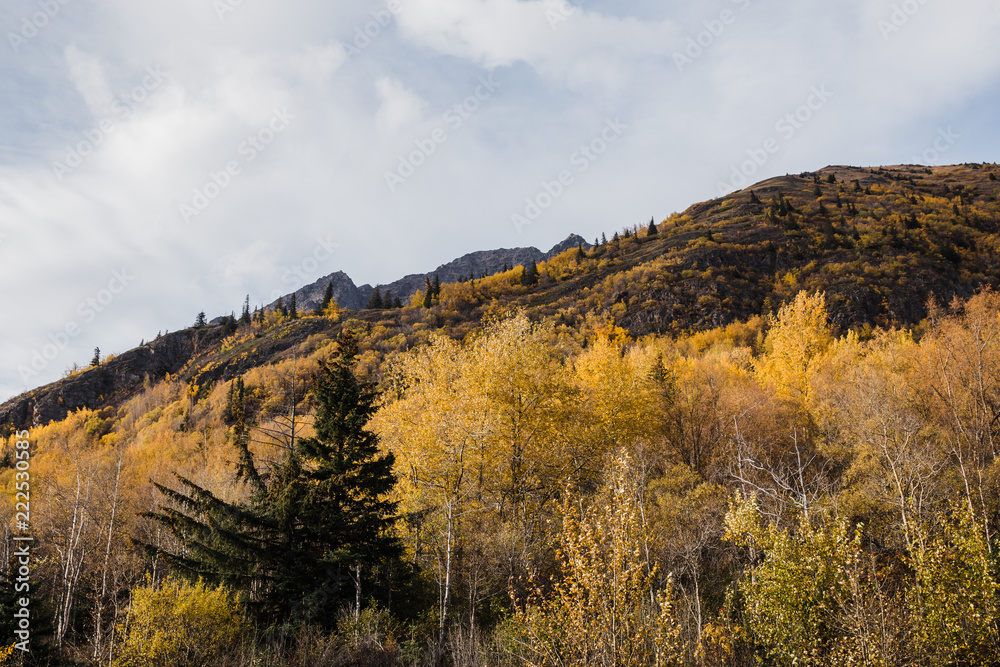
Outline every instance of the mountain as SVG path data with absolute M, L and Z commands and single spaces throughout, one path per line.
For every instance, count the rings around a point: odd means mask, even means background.
M 902 166 L 867 168 L 840 166 L 769 179 L 738 192 L 697 204 L 660 222 L 653 236 L 643 227 L 622 229 L 595 248 L 572 236 L 545 254 L 534 248 L 474 252 L 426 274 L 410 276 L 385 286 L 401 297 L 423 286 L 424 277 L 438 274 L 443 285 L 440 301 L 428 309 L 418 305 L 392 310 L 363 310 L 365 285 L 359 288 L 343 273 L 333 274 L 295 292 L 301 313 L 315 305 L 332 279 L 339 303 L 352 308 L 337 321 L 315 316 L 242 330 L 226 343 L 217 325 L 174 333 L 0 405 L 0 426 L 21 427 L 56 419 L 77 408 L 114 406 L 167 375 L 190 384 L 195 392 L 294 354 L 305 354 L 346 326 L 365 333 L 366 371 L 378 380 L 382 360 L 426 341 L 433 330 L 461 339 L 493 314 L 519 308 L 536 320 L 549 320 L 572 329 L 594 317 L 626 329 L 632 335 L 677 334 L 723 326 L 773 312 L 801 291 L 824 291 L 832 324 L 839 331 L 855 329 L 862 335 L 872 326 L 914 327 L 927 317 L 929 298 L 946 304 L 956 297 L 967 298 L 984 287 L 1000 288 L 1000 188 L 994 163 L 936 167 Z M 521 265 L 534 260 L 538 265 L 537 281 L 525 281 Z M 471 273 L 487 278 L 460 282 Z M 516 267 L 503 273 L 503 263 Z
M 577 234 L 572 234 L 547 252 L 543 252 L 533 247 L 480 251 L 467 254 L 426 273 L 408 275 L 391 283 L 377 285 L 383 294 L 389 291 L 406 303 L 413 294 L 425 287 L 425 278 L 433 281 L 436 275 L 441 282 L 457 282 L 473 275 L 477 278 L 498 273 L 506 268 L 543 261 L 558 254 L 568 248 L 581 246 L 587 250 L 592 246 Z M 342 308 L 356 310 L 364 307 L 374 290 L 373 286 L 366 284 L 359 287 L 344 272 L 336 272 L 294 292 L 298 310 L 313 309 L 322 301 L 327 284 L 332 282 L 334 299 Z M 280 298 L 286 306 L 292 297 L 290 292 Z M 276 306 L 278 299 L 266 306 L 269 311 Z

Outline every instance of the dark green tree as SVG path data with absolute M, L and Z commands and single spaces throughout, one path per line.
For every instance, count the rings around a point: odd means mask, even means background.
M 203 311 L 198 313 L 194 325 L 195 328 L 202 328 L 206 326 L 207 322 L 205 313 Z
M 249 295 L 247 295 L 244 303 L 239 323 L 242 326 L 251 324 L 251 314 L 249 300 Z
M 423 304 L 424 308 L 428 309 L 432 307 L 433 303 L 434 294 L 432 285 L 428 277 L 425 276 L 425 284 L 424 297 Z
M 315 310 L 315 314 L 322 315 L 333 301 L 333 289 L 332 282 L 329 282 L 326 287 L 323 298 Z
M 215 583 L 223 583 L 241 592 L 262 623 L 273 625 L 306 622 L 332 628 L 340 608 L 359 599 L 371 599 L 386 587 L 388 574 L 403 552 L 394 532 L 396 503 L 388 499 L 395 484 L 393 454 L 380 454 L 377 436 L 365 428 L 376 409 L 377 396 L 371 384 L 360 382 L 351 370 L 358 350 L 353 336 L 347 331 L 340 336 L 336 358 L 320 367 L 313 392 L 316 405 L 315 437 L 296 440 L 283 457 L 262 468 L 249 448 L 249 421 L 241 382 L 234 391 L 232 441 L 237 452 L 235 477 L 248 486 L 248 499 L 232 504 L 179 475 L 182 491 L 156 485 L 170 502 L 149 516 L 170 529 L 183 547 L 179 552 L 168 552 L 143 544 L 147 551 L 164 558 L 181 574 Z
M 538 282 L 538 274 L 536 262 L 533 260 L 529 266 L 525 267 L 522 277 L 521 283 L 526 286 L 533 285 Z
M 365 308 L 372 309 L 381 309 L 384 307 L 383 298 L 381 294 L 380 288 L 376 286 Z
M 651 218 L 647 232 L 647 236 L 652 237 L 657 235 L 658 233 L 654 218 Z
M 292 293 L 289 307 L 288 312 L 288 316 L 293 320 L 298 318 L 297 306 L 296 301 L 296 294 Z
M 101 355 L 99 347 L 95 347 L 94 354 L 89 366 L 94 367 L 99 366 L 101 362 Z
M 399 309 L 403 309 L 403 304 L 399 296 L 395 296 L 393 300 L 393 308 Z
M 441 289 L 439 277 L 436 273 L 434 277 L 433 288 L 433 294 L 435 299 L 439 299 Z

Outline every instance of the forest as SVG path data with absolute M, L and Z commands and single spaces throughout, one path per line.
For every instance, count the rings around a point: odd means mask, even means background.
M 117 409 L 81 410 L 30 431 L 34 544 L 31 659 L 5 651 L 8 664 L 213 665 L 978 665 L 1000 663 L 1000 589 L 996 539 L 1000 516 L 1000 295 L 986 289 L 966 301 L 928 305 L 928 317 L 915 327 L 834 330 L 824 293 L 802 291 L 771 314 L 685 335 L 632 336 L 611 321 L 592 317 L 572 331 L 516 310 L 496 314 L 462 339 L 431 332 L 426 343 L 364 366 L 365 327 L 302 341 L 281 360 L 207 387 L 170 377 L 147 386 Z M 7 439 L 0 482 L 13 491 L 17 433 Z M 3 624 L 12 619 L 14 558 L 8 538 Z M 279 318 L 240 326 L 234 337 L 284 325 Z M 13 492 L 3 509 L 13 519 Z
M 955 666 L 1000 664 L 1000 332 L 999 193 L 993 164 L 951 167 L 835 168 L 779 178 L 526 266 L 450 283 L 430 282 L 407 299 L 345 311 L 327 297 L 315 307 L 249 308 L 211 325 L 201 313 L 192 327 L 68 371 L 65 379 L 2 405 L 0 476 L 5 531 L 0 608 L 0 665 L 218 666 L 725 666 L 776 665 Z M 30 654 L 17 648 L 17 610 L 24 609 L 18 536 L 30 480 Z M 165 371 L 142 360 L 168 357 L 177 363 Z M 34 419 L 40 404 L 55 419 Z

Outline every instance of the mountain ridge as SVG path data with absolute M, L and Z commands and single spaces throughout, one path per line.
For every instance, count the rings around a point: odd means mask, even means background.
M 587 250 L 592 246 L 579 235 L 572 234 L 545 253 L 534 247 L 504 248 L 471 252 L 439 266 L 432 271 L 407 275 L 390 283 L 374 286 L 367 284 L 357 286 L 350 277 L 342 271 L 335 272 L 276 299 L 265 306 L 265 310 L 273 310 L 280 300 L 286 306 L 294 293 L 298 310 L 314 309 L 321 303 L 328 283 L 333 285 L 333 297 L 341 308 L 355 310 L 363 309 L 377 286 L 383 295 L 388 291 L 406 303 L 410 297 L 425 286 L 425 279 L 433 281 L 436 276 L 442 282 L 456 282 L 472 276 L 479 278 L 500 272 L 504 267 L 525 266 L 531 262 L 541 262 L 558 254 L 568 248 L 580 246 Z
M 862 335 L 872 327 L 918 327 L 928 313 L 928 299 L 947 304 L 954 298 L 966 299 L 982 289 L 1000 288 L 1000 189 L 997 164 L 934 166 L 905 165 L 871 168 L 835 166 L 766 180 L 723 197 L 696 203 L 647 230 L 629 227 L 598 245 L 550 255 L 530 277 L 519 267 L 484 278 L 442 284 L 442 293 L 426 309 L 421 303 L 393 310 L 354 309 L 339 319 L 311 317 L 243 328 L 231 335 L 221 327 L 192 328 L 163 337 L 59 381 L 31 390 L 0 405 L 0 425 L 9 429 L 59 419 L 75 409 L 113 407 L 141 389 L 145 382 L 170 378 L 190 383 L 192 392 L 317 346 L 348 326 L 366 335 L 366 371 L 376 379 L 385 358 L 426 342 L 435 330 L 460 340 L 496 314 L 520 309 L 534 319 L 573 329 L 593 318 L 622 328 L 634 337 L 708 330 L 772 313 L 801 291 L 825 293 L 831 325 L 841 331 L 855 328 Z

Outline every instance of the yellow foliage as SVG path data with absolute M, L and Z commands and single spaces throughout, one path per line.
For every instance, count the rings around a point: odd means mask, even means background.
M 639 493 L 628 457 L 622 454 L 613 465 L 611 485 L 606 500 L 580 513 L 569 497 L 563 507 L 565 516 L 559 558 L 561 577 L 551 581 L 552 592 L 547 594 L 536 584 L 526 603 L 518 606 L 508 629 L 522 649 L 520 657 L 524 664 L 534 667 L 554 667 L 558 665 L 610 665 L 626 667 L 681 665 L 682 649 L 679 627 L 673 613 L 673 599 L 670 578 L 662 590 L 652 593 L 657 571 L 642 555 L 648 538 L 640 507 Z
M 128 612 L 119 624 L 119 632 L 122 637 L 114 663 L 115 667 L 200 667 L 217 662 L 223 656 L 238 646 L 241 640 L 242 609 L 232 596 L 222 588 L 210 589 L 200 582 L 193 585 L 169 578 L 158 586 L 149 583 L 134 590 Z
M 809 294 L 800 291 L 794 301 L 783 306 L 776 316 L 771 316 L 769 321 L 771 328 L 767 338 L 767 353 L 757 360 L 755 370 L 763 383 L 773 385 L 782 398 L 803 402 L 808 398 L 809 377 L 816 370 L 812 362 L 827 349 L 833 339 L 827 323 L 827 314 L 824 293 Z

